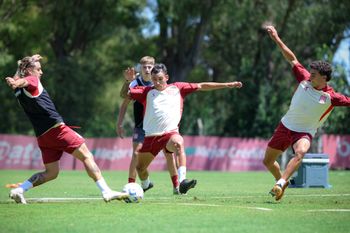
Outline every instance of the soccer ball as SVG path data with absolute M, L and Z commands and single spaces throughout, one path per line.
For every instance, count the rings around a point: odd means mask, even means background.
M 125 192 L 129 194 L 129 198 L 125 199 L 125 202 L 130 203 L 136 203 L 140 202 L 143 198 L 144 194 L 144 192 L 142 188 L 139 184 L 135 183 L 127 183 L 123 188 L 123 192 Z

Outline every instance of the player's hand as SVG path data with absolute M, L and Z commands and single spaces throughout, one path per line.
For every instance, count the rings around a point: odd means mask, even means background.
M 34 54 L 36 55 L 32 55 L 31 58 L 36 62 L 41 60 L 42 58 L 43 57 L 39 54 Z
M 265 27 L 266 31 L 268 32 L 270 37 L 274 40 L 278 37 L 278 35 L 277 30 L 273 27 L 275 26 L 269 25 Z
M 9 87 L 10 86 L 13 90 L 16 89 L 15 79 L 11 77 L 6 77 L 5 79 Z
M 134 68 L 132 67 L 133 68 L 128 67 L 124 72 L 124 76 L 125 80 L 129 82 L 133 81 L 136 77 L 136 72 Z
M 231 83 L 227 83 L 227 86 L 230 88 L 241 88 L 243 86 L 242 82 L 229 82 Z
M 116 130 L 117 134 L 120 138 L 124 138 L 125 132 L 123 126 L 121 126 L 117 125 L 117 129 Z

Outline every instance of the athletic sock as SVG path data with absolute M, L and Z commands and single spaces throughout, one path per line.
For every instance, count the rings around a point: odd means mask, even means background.
M 105 181 L 103 177 L 102 178 L 96 181 L 96 184 L 102 193 L 110 192 L 111 190 Z
M 173 175 L 175 176 L 171 176 L 172 184 L 173 182 L 173 187 L 175 188 L 179 186 L 178 175 Z
M 20 188 L 22 188 L 24 192 L 29 190 L 29 189 L 33 187 L 33 184 L 27 180 L 26 181 L 22 183 L 19 187 Z
M 180 166 L 178 169 L 179 182 L 181 183 L 185 178 L 186 180 L 186 167 L 184 166 Z
M 145 189 L 149 187 L 150 181 L 149 177 L 145 180 L 141 180 L 141 185 L 143 189 Z
M 134 183 L 136 180 L 137 179 L 131 178 L 129 177 L 128 179 L 128 183 Z
M 285 185 L 286 181 L 287 180 L 285 180 L 281 178 L 281 179 L 278 180 L 276 184 L 282 185 L 280 186 L 283 187 Z

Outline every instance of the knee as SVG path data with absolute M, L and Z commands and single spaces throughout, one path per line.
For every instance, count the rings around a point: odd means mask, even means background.
M 47 170 L 45 171 L 47 180 L 53 180 L 57 178 L 59 173 L 59 170 Z
M 265 159 L 264 157 L 263 162 L 264 166 L 268 168 L 272 166 L 275 161 L 274 161 L 269 158 L 265 156 Z
M 139 164 L 139 162 L 136 166 L 136 169 L 138 173 L 143 172 L 146 168 L 143 164 Z
M 303 151 L 295 151 L 295 154 L 294 159 L 297 163 L 301 163 L 302 159 L 304 158 L 305 152 Z

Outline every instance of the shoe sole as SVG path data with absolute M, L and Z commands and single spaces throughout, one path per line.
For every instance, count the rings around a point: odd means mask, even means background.
M 148 187 L 145 189 L 142 190 L 145 192 L 154 187 L 153 183 L 150 183 Z
M 187 188 L 186 186 L 186 191 L 185 192 L 181 192 L 180 190 L 180 194 L 183 194 L 181 195 L 186 194 L 187 194 L 188 190 L 189 190 L 195 187 L 197 183 L 197 180 L 193 180 L 192 184 L 190 184 Z M 181 190 L 181 185 L 180 188 Z

